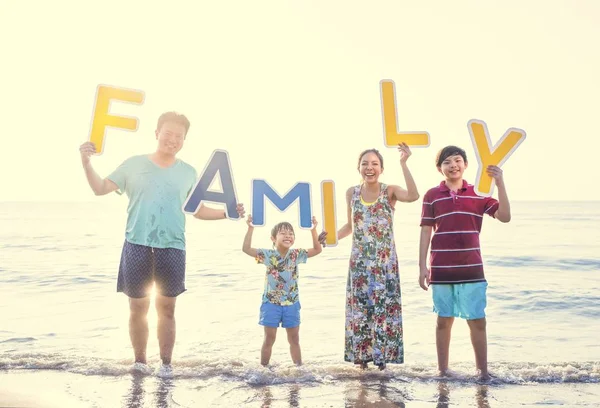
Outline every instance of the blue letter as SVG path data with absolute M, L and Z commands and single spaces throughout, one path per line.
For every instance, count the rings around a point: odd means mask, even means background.
M 218 149 L 213 152 L 209 161 L 203 171 L 193 190 L 183 205 L 183 210 L 185 213 L 194 214 L 198 211 L 203 202 L 208 202 L 222 204 L 226 204 L 226 216 L 230 219 L 238 219 L 239 217 L 236 209 L 237 203 L 231 168 L 227 151 Z M 218 172 L 219 174 L 222 192 L 208 191 L 210 185 Z
M 269 198 L 276 208 L 283 212 L 297 199 L 299 200 L 299 215 L 301 228 L 312 228 L 311 193 L 310 184 L 306 182 L 299 182 L 294 185 L 293 188 L 282 197 L 264 180 L 260 179 L 252 179 L 252 214 L 253 224 L 257 226 L 264 226 L 265 222 L 264 209 L 265 211 L 265 197 Z

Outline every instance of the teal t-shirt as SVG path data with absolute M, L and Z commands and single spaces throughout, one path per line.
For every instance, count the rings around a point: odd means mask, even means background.
M 149 155 L 137 155 L 127 159 L 107 177 L 118 186 L 117 194 L 126 193 L 129 199 L 126 232 L 126 240 L 131 243 L 158 248 L 174 248 L 185 250 L 185 214 L 182 209 L 183 204 L 195 185 L 197 177 L 197 171 L 192 166 L 178 159 L 173 165 L 167 168 L 161 168 L 149 159 Z

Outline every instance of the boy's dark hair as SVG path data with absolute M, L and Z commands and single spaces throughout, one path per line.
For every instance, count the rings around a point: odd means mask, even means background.
M 466 164 L 467 160 L 466 152 L 462 148 L 452 145 L 445 147 L 439 151 L 436 157 L 436 167 L 440 168 L 444 160 L 451 156 L 460 155 L 463 159 Z
M 185 134 L 187 135 L 190 126 L 190 122 L 186 116 L 182 114 L 172 111 L 164 113 L 158 118 L 157 129 L 160 130 L 163 124 L 167 122 L 173 122 L 185 126 Z
M 376 149 L 372 148 L 370 149 L 365 150 L 359 155 L 357 169 L 360 169 L 360 164 L 362 160 L 363 156 L 369 153 L 375 153 L 380 161 L 381 169 L 385 168 L 384 167 L 383 162 L 383 157 L 380 152 Z
M 275 238 L 278 232 L 288 230 L 294 233 L 294 230 L 292 226 L 289 222 L 281 222 L 277 224 L 272 228 L 271 233 L 272 238 Z

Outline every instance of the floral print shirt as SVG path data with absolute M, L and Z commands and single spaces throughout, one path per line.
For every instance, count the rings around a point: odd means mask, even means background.
M 264 291 L 262 301 L 264 303 L 268 302 L 279 305 L 291 305 L 299 301 L 298 282 L 298 264 L 307 262 L 307 251 L 304 249 L 289 249 L 285 257 L 282 257 L 278 250 L 274 249 L 257 249 L 256 263 L 266 265 L 266 271 Z

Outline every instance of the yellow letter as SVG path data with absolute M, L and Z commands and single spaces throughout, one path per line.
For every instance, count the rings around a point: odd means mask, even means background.
M 324 230 L 328 232 L 326 239 L 326 244 L 332 247 L 337 245 L 337 227 L 335 201 L 335 185 L 333 180 L 323 180 L 321 183 L 321 200 L 323 216 L 323 224 Z
M 111 100 L 115 100 L 138 104 L 142 104 L 144 100 L 144 91 L 113 87 L 104 85 L 98 85 L 96 94 L 89 140 L 94 143 L 98 154 L 102 154 L 104 150 L 104 141 L 107 127 L 119 128 L 131 131 L 136 131 L 138 127 L 138 118 L 122 116 L 117 116 L 109 114 Z
M 399 132 L 397 114 L 395 92 L 395 83 L 391 80 L 381 80 L 380 84 L 384 134 L 384 145 L 387 147 L 397 147 L 399 143 L 404 142 L 410 146 L 428 147 L 430 143 L 430 138 L 429 133 L 425 131 L 419 132 L 413 131 Z
M 479 166 L 475 184 L 475 191 L 478 195 L 485 196 L 491 196 L 493 192 L 493 180 L 487 173 L 487 167 L 490 165 L 501 167 L 517 148 L 525 139 L 526 135 L 525 131 L 517 128 L 509 128 L 495 146 L 492 147 L 490 136 L 485 122 L 473 119 L 468 122 L 468 124 L 471 140 L 475 150 Z

